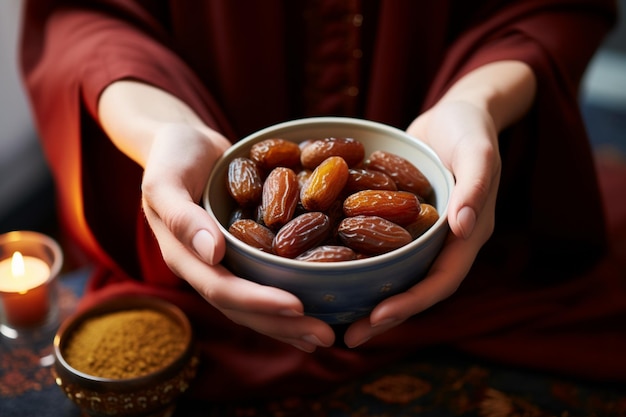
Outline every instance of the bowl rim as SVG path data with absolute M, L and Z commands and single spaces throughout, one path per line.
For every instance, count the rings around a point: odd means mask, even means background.
M 168 301 L 154 296 L 143 295 L 129 295 L 106 299 L 83 310 L 77 311 L 62 322 L 53 339 L 53 353 L 55 360 L 54 367 L 57 373 L 61 373 L 59 367 L 63 370 L 62 374 L 81 380 L 83 384 L 94 386 L 106 386 L 110 389 L 122 385 L 130 387 L 135 386 L 144 386 L 152 381 L 171 377 L 181 370 L 192 355 L 194 347 L 194 340 L 193 329 L 188 317 L 179 307 Z M 87 319 L 115 312 L 136 310 L 137 309 L 148 309 L 157 311 L 171 318 L 182 328 L 184 337 L 185 347 L 181 353 L 166 366 L 150 373 L 130 378 L 107 378 L 86 373 L 71 366 L 66 360 L 63 354 L 63 349 L 73 331 Z
M 276 265 L 286 269 L 296 268 L 313 272 L 321 272 L 347 268 L 368 269 L 373 266 L 387 263 L 396 259 L 411 256 L 411 252 L 418 247 L 428 245 L 430 238 L 442 228 L 447 226 L 449 201 L 455 181 L 451 172 L 443 163 L 435 151 L 424 142 L 393 126 L 365 119 L 349 117 L 325 116 L 321 117 L 307 117 L 278 123 L 259 130 L 243 138 L 235 143 L 222 154 L 215 163 L 204 189 L 202 199 L 202 205 L 216 223 L 227 241 L 231 245 L 239 252 L 263 262 Z M 235 238 L 219 220 L 211 207 L 209 190 L 216 177 L 220 174 L 216 168 L 226 164 L 229 159 L 244 147 L 269 136 L 280 137 L 281 133 L 290 132 L 312 124 L 332 124 L 365 128 L 392 136 L 404 142 L 416 147 L 436 164 L 445 180 L 448 193 L 444 209 L 439 211 L 439 218 L 436 223 L 423 234 L 406 245 L 389 252 L 363 259 L 334 262 L 309 262 L 283 257 L 256 249 Z

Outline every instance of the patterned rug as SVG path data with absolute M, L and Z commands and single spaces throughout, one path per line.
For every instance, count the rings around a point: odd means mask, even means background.
M 613 385 L 600 385 L 501 367 L 459 356 L 451 352 L 424 352 L 419 358 L 406 361 L 356 381 L 324 395 L 311 398 L 294 397 L 260 403 L 217 404 L 209 410 L 192 404 L 183 403 L 178 406 L 177 417 L 221 417 L 225 416 L 246 417 L 415 417 L 438 417 L 451 416 L 474 417 L 626 417 L 626 388 Z

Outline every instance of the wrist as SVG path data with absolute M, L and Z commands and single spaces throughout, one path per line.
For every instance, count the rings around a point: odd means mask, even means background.
M 461 101 L 466 102 L 486 112 L 492 119 L 498 133 L 524 116 L 532 105 L 536 92 L 536 80 L 531 68 L 527 64 L 517 61 L 497 61 L 478 68 L 465 75 L 450 88 L 439 103 L 451 101 Z
M 98 104 L 98 115 L 101 126 L 113 143 L 129 157 L 144 167 L 150 151 L 154 137 L 164 130 L 177 125 L 186 126 L 201 133 L 209 140 L 216 141 L 215 145 L 221 149 L 225 146 L 223 142 L 228 142 L 223 137 L 205 125 L 198 115 L 185 103 L 176 97 L 156 87 L 136 81 L 126 80 L 114 82 L 104 90 L 100 97 Z

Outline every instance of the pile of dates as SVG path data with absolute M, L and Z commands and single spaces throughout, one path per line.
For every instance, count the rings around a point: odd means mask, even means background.
M 227 189 L 237 204 L 230 218 L 228 230 L 235 237 L 253 247 L 283 257 L 314 262 L 335 262 L 365 258 L 388 252 L 407 244 L 421 235 L 437 221 L 439 215 L 435 207 L 427 203 L 432 196 L 432 185 L 417 167 L 399 155 L 377 149 L 366 157 L 363 144 L 354 138 L 331 137 L 305 141 L 299 144 L 285 139 L 273 138 L 254 143 L 247 156 L 233 159 L 228 166 Z

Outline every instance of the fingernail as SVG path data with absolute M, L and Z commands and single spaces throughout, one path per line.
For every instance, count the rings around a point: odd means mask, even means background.
M 316 347 L 314 346 L 312 347 L 308 345 L 306 346 L 304 346 L 294 342 L 295 343 L 291 343 L 291 345 L 298 349 L 303 351 L 307 353 L 311 353 L 315 351 L 316 349 Z
M 392 317 L 388 318 L 386 318 L 376 322 L 372 323 L 371 324 L 372 329 L 373 328 L 385 326 L 390 325 L 398 321 L 396 318 Z
M 367 335 L 369 336 L 364 337 L 356 342 L 350 344 L 346 342 L 346 345 L 350 348 L 354 348 L 359 346 L 365 343 L 370 340 L 372 336 L 371 335 Z
M 213 266 L 213 260 L 215 245 L 215 240 L 211 234 L 207 230 L 203 229 L 198 231 L 195 235 L 192 240 L 192 246 L 198 255 L 209 264 Z
M 465 206 L 459 212 L 457 216 L 457 220 L 459 224 L 463 238 L 466 239 L 470 237 L 475 226 L 476 220 L 476 214 L 472 208 Z
M 313 334 L 309 334 L 301 337 L 302 340 L 306 342 L 317 346 L 323 347 L 327 346 L 315 335 Z
M 285 317 L 302 317 L 303 315 L 303 313 L 293 309 L 283 309 L 285 310 L 280 310 L 279 314 Z

